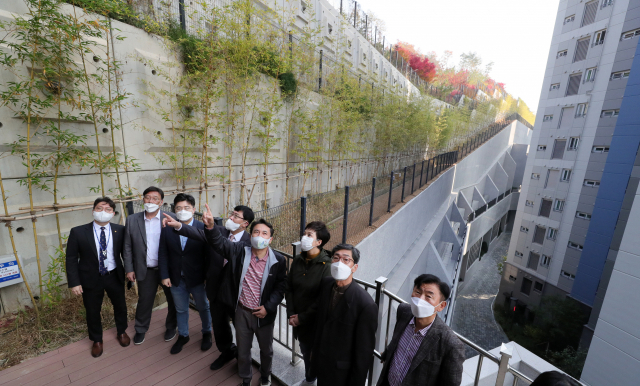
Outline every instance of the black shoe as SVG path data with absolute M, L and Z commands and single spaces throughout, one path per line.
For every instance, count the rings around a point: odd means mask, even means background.
M 135 345 L 139 345 L 143 343 L 145 340 L 145 333 L 140 333 L 136 332 L 133 340 Z
M 201 351 L 205 351 L 209 350 L 212 346 L 212 335 L 209 331 L 209 333 L 203 333 L 203 335 L 201 345 Z
M 250 380 L 243 380 L 243 382 L 238 386 L 250 386 L 251 383 Z
M 177 334 L 177 329 L 167 329 L 165 333 L 164 338 L 166 342 L 170 341 L 173 339 L 174 339 Z
M 190 339 L 189 336 L 183 337 L 185 336 L 179 336 L 177 340 L 172 347 L 170 351 L 171 354 L 176 354 L 182 351 L 183 346 L 187 343 L 188 343 Z
M 261 376 L 261 386 L 271 386 L 270 376 Z
M 224 365 L 233 359 L 237 357 L 237 350 L 233 350 L 232 352 L 231 350 L 221 354 L 220 355 L 210 366 L 210 369 L 214 371 L 217 370 L 221 369 Z

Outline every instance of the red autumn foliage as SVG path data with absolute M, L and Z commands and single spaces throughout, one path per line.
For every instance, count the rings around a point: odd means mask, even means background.
M 413 45 L 403 42 L 398 42 L 395 47 L 398 53 L 422 79 L 428 82 L 434 78 L 436 74 L 436 65 L 429 60 L 426 56 L 417 51 Z

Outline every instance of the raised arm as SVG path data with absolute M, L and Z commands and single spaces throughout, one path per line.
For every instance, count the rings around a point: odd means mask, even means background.
M 189 225 L 181 224 L 181 228 L 175 230 L 180 236 L 184 236 L 195 240 L 203 242 L 207 242 L 205 235 L 204 230 Z

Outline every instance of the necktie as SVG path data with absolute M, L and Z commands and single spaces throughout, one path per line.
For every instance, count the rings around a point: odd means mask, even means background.
M 233 242 L 234 242 L 235 236 L 232 234 L 230 234 L 229 240 Z
M 106 275 L 108 272 L 105 263 L 105 261 L 107 257 L 107 244 L 105 234 L 105 227 L 101 227 L 100 242 L 99 270 L 101 275 Z

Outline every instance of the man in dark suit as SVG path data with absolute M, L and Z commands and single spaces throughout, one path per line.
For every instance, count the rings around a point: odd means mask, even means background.
M 189 340 L 189 296 L 192 296 L 199 312 L 202 324 L 202 335 L 201 350 L 206 351 L 212 347 L 211 326 L 211 318 L 209 304 L 205 292 L 205 278 L 209 264 L 209 247 L 206 242 L 190 239 L 179 235 L 169 227 L 164 227 L 161 232 L 158 260 L 162 285 L 170 288 L 176 308 L 179 337 L 171 349 L 171 354 L 178 354 Z M 195 199 L 191 195 L 180 193 L 174 198 L 174 210 L 179 221 L 184 224 L 200 230 L 204 230 L 204 224 L 194 219 L 195 207 Z
M 99 357 L 103 351 L 103 335 L 101 319 L 101 310 L 105 291 L 111 300 L 114 310 L 114 315 L 117 331 L 117 339 L 121 346 L 125 347 L 130 344 L 130 339 L 126 332 L 127 325 L 127 310 L 124 286 L 124 269 L 122 261 L 122 254 L 124 239 L 124 226 L 109 223 L 115 212 L 116 205 L 109 197 L 101 197 L 95 200 L 93 208 L 93 215 L 94 221 L 88 224 L 72 228 L 67 242 L 66 259 L 66 268 L 69 287 L 74 295 L 82 295 L 83 301 L 86 311 L 87 326 L 90 339 L 94 342 L 91 351 L 92 357 Z
M 422 274 L 415 279 L 411 302 L 407 304 L 399 304 L 397 312 L 397 319 L 392 340 L 382 356 L 384 364 L 377 386 L 459 386 L 462 380 L 463 364 L 465 357 L 464 345 L 451 329 L 436 314 L 445 308 L 450 292 L 449 286 L 434 275 Z
M 138 293 L 138 300 L 135 318 L 135 334 L 133 340 L 136 345 L 142 344 L 145 339 L 145 335 L 149 328 L 153 306 L 159 284 L 161 285 L 168 304 L 168 311 L 165 323 L 166 330 L 164 337 L 165 341 L 170 341 L 176 336 L 177 320 L 176 311 L 171 291 L 168 287 L 162 286 L 161 282 L 158 264 L 158 255 L 162 225 L 163 212 L 160 208 L 163 203 L 164 194 L 162 190 L 156 187 L 149 187 L 143 193 L 143 198 L 145 211 L 133 214 L 128 217 L 126 222 L 123 258 L 127 279 L 132 282 L 137 281 Z
M 260 359 L 261 385 L 270 385 L 271 366 L 273 357 L 273 337 L 274 323 L 280 303 L 284 297 L 286 286 L 286 263 L 284 257 L 269 247 L 274 231 L 272 225 L 263 219 L 253 222 L 250 227 L 251 239 L 251 247 L 246 247 L 240 243 L 234 243 L 222 236 L 219 230 L 214 227 L 213 217 L 207 204 L 207 209 L 203 216 L 203 221 L 206 225 L 205 234 L 208 244 L 228 261 L 224 270 L 224 278 L 217 295 L 218 299 L 227 307 L 235 311 L 234 321 L 238 348 L 238 374 L 243 380 L 242 385 L 249 385 L 252 378 L 252 368 L 251 349 L 254 335 L 260 347 Z M 176 221 L 168 221 L 167 225 L 176 228 L 180 234 L 187 227 Z
M 332 249 L 331 277 L 324 278 L 321 284 L 317 312 L 317 328 L 311 357 L 312 365 L 312 373 L 317 374 L 317 386 L 364 386 L 372 363 L 372 358 L 375 345 L 375 335 L 377 327 L 377 306 L 367 291 L 353 281 L 353 275 L 357 270 L 360 257 L 358 249 L 349 244 L 340 244 Z

